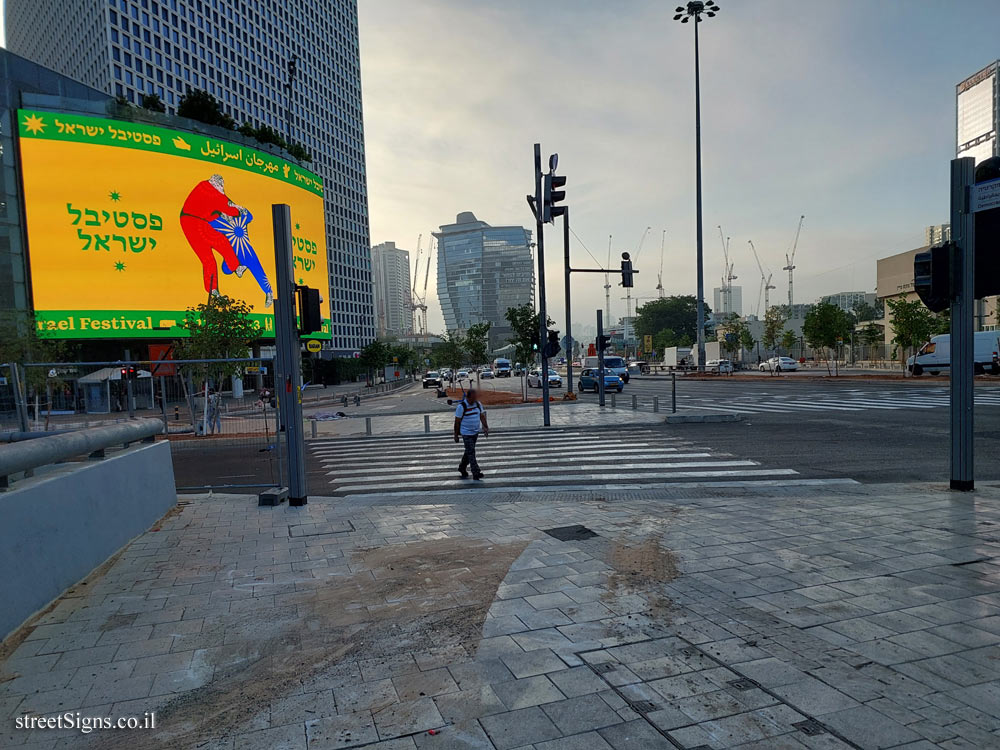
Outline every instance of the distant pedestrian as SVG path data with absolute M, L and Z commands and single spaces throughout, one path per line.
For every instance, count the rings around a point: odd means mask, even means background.
M 477 397 L 477 392 L 473 389 L 469 389 L 456 408 L 454 428 L 454 439 L 457 444 L 461 436 L 464 446 L 464 452 L 459 467 L 459 471 L 462 478 L 468 478 L 467 468 L 471 467 L 473 480 L 480 480 L 484 475 L 477 461 L 476 454 L 476 444 L 480 431 L 485 436 L 489 435 L 489 430 L 484 407 Z
M 221 414 L 222 408 L 221 395 L 218 391 L 212 390 L 208 397 L 208 424 L 210 434 L 215 434 L 216 430 L 221 435 Z

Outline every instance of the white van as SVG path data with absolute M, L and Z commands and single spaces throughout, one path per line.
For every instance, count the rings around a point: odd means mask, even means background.
M 924 373 L 935 374 L 948 371 L 951 363 L 950 334 L 942 334 L 933 337 L 914 354 L 907 359 L 907 368 L 913 376 L 918 376 Z M 974 333 L 974 351 L 975 373 L 980 374 L 988 371 L 995 374 L 1000 372 L 1000 334 L 996 331 L 984 331 Z
M 604 360 L 605 374 L 612 373 L 621 377 L 624 383 L 629 383 L 629 373 L 627 364 L 622 357 L 615 355 L 605 355 Z M 586 356 L 583 361 L 583 367 L 597 369 L 599 366 L 599 358 L 596 356 Z

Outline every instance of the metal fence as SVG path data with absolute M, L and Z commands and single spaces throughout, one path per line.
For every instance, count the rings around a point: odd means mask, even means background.
M 215 360 L 140 360 L 93 362 L 54 362 L 3 365 L 0 371 L 0 423 L 8 430 L 46 431 L 84 428 L 116 423 L 136 417 L 158 418 L 164 424 L 162 439 L 170 439 L 178 490 L 272 487 L 282 484 L 283 467 L 273 359 L 265 358 Z M 19 374 L 20 390 L 13 385 Z

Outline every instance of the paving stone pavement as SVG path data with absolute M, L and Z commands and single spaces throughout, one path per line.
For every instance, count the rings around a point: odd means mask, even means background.
M 390 504 L 312 498 L 304 508 L 260 508 L 246 495 L 187 496 L 174 514 L 129 545 L 105 571 L 78 585 L 27 628 L 0 663 L 0 748 L 134 748 L 444 750 L 742 748 L 755 750 L 865 748 L 1000 748 L 1000 488 L 984 487 L 969 497 L 926 485 L 851 485 L 687 496 L 676 493 L 527 493 L 505 503 L 493 496 L 469 503 L 429 504 L 421 496 Z M 155 731 L 17 730 L 15 716 L 77 713 L 87 716 L 156 716 Z M 544 531 L 579 524 L 594 532 L 561 541 Z

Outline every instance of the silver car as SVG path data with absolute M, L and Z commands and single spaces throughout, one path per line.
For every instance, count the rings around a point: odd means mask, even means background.
M 528 374 L 527 379 L 527 383 L 528 387 L 541 388 L 543 381 L 541 369 L 535 369 Z M 560 375 L 549 369 L 548 378 L 549 387 L 562 387 L 563 383 Z

